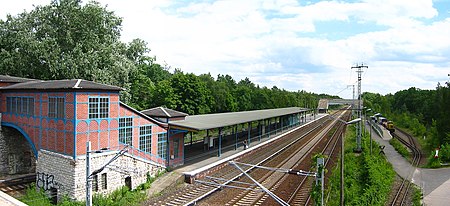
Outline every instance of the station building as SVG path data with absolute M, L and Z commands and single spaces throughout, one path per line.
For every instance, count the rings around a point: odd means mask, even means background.
M 86 191 L 86 166 L 87 152 L 90 156 L 90 172 L 103 167 L 112 159 L 117 159 L 92 177 L 93 193 L 106 194 L 124 185 L 133 189 L 145 182 L 147 178 L 168 167 L 177 167 L 185 163 L 186 148 L 197 150 L 192 141 L 185 141 L 186 134 L 190 131 L 207 130 L 208 150 L 216 150 L 219 157 L 224 149 L 238 146 L 238 136 L 250 140 L 252 130 L 261 137 L 270 135 L 269 131 L 299 124 L 306 116 L 306 110 L 299 108 L 284 108 L 280 109 L 190 116 L 184 113 L 161 107 L 138 111 L 119 100 L 121 88 L 80 79 L 66 80 L 52 80 L 48 81 L 29 79 L 0 75 L 0 107 L 2 131 L 0 138 L 0 164 L 0 173 L 12 174 L 32 172 L 36 173 L 36 185 L 57 199 L 66 196 L 79 200 L 84 200 Z M 237 124 L 248 124 L 247 132 L 237 132 Z M 218 136 L 209 135 L 208 130 L 219 129 Z M 234 128 L 232 134 L 223 134 L 224 128 Z M 262 125 L 252 129 L 251 122 L 262 122 Z M 120 151 L 126 151 L 122 156 L 116 156 Z M 91 150 L 87 150 L 87 142 L 90 142 Z M 197 144 L 203 146 L 206 141 Z M 205 152 L 199 148 L 200 153 Z

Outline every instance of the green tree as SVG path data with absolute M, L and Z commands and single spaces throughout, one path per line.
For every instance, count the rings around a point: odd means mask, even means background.
M 181 104 L 180 96 L 176 93 L 174 89 L 172 88 L 170 80 L 162 80 L 155 85 L 155 89 L 154 89 L 152 97 L 153 97 L 150 105 L 149 108 L 153 107 L 164 106 L 168 108 L 175 109 L 177 109 L 177 105 Z
M 96 2 L 81 3 L 81 0 L 52 0 L 49 5 L 37 6 L 30 12 L 25 12 L 15 16 L 8 15 L 6 20 L 0 20 L 0 73 L 16 76 L 47 80 L 54 79 L 72 79 L 79 78 L 118 86 L 128 89 L 123 92 L 122 99 L 126 101 L 130 99 L 129 91 L 131 84 L 130 75 L 136 67 L 136 61 L 142 61 L 141 56 L 148 51 L 141 40 L 137 40 L 127 45 L 120 41 L 120 35 L 122 19 Z
M 177 102 L 176 110 L 182 111 L 189 114 L 204 114 L 210 112 L 210 107 L 212 100 L 211 94 L 207 88 L 205 82 L 201 81 L 199 77 L 191 73 L 187 74 L 178 71 L 171 77 L 170 85 L 173 89 L 175 94 L 180 97 L 180 101 Z

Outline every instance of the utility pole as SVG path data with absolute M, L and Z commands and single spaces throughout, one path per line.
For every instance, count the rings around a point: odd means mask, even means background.
M 364 68 L 368 68 L 368 66 L 363 64 L 359 65 L 358 64 L 350 69 L 357 69 L 358 77 L 358 105 L 357 110 L 358 118 L 362 118 L 362 113 L 361 94 L 361 75 L 363 71 L 362 69 Z M 357 147 L 355 150 L 355 152 L 361 152 L 361 136 L 362 122 L 359 122 L 358 126 L 357 127 Z
M 355 101 L 355 85 L 351 85 L 347 85 L 347 89 L 351 86 L 352 88 L 353 93 L 352 100 L 352 108 L 354 108 L 356 104 Z M 354 115 L 354 110 L 352 110 L 352 115 Z
M 86 180 L 86 206 L 92 206 L 92 197 L 91 193 L 92 193 L 91 181 L 89 180 L 90 176 L 90 160 L 91 142 L 89 141 L 87 142 L 86 143 Z
M 91 167 L 90 163 L 91 159 L 90 154 L 93 153 L 101 153 L 110 149 L 106 148 L 102 148 L 99 150 L 91 151 L 91 142 L 87 140 L 86 145 L 86 196 L 86 206 L 92 206 L 92 187 L 91 178 L 96 175 L 103 171 L 107 166 L 116 160 L 127 152 L 126 148 L 127 149 L 128 145 L 127 145 L 122 149 L 113 157 L 105 164 L 101 167 L 99 169 L 95 170 L 91 173 Z
M 340 206 L 344 206 L 344 185 L 345 187 L 344 180 L 344 164 L 345 150 L 344 143 L 345 145 L 344 133 L 342 133 L 341 136 L 341 159 L 340 164 L 341 162 L 340 168 L 341 166 L 340 186 L 341 184 L 340 193 Z

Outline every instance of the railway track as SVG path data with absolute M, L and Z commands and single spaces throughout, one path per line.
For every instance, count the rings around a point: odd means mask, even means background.
M 5 180 L 1 182 L 0 183 L 0 191 L 1 191 L 11 196 L 16 196 L 23 193 L 27 188 L 32 183 L 36 181 L 36 176 L 37 175 L 33 174 L 32 175 L 28 175 L 20 177 Z
M 311 201 L 311 193 L 314 181 L 314 177 L 308 176 L 304 176 L 300 178 L 295 176 L 289 175 L 285 175 L 285 179 L 280 181 L 280 185 L 274 193 L 280 194 L 280 197 L 288 199 L 288 204 L 293 205 L 310 205 L 314 202 Z M 313 153 L 320 153 L 328 157 L 325 161 L 324 165 L 325 169 L 331 171 L 332 167 L 335 166 L 335 163 L 338 158 L 338 151 L 340 148 L 341 144 L 339 144 L 341 139 L 341 135 L 344 131 L 345 125 L 339 122 L 337 126 L 334 130 L 330 131 L 327 135 L 318 146 Z M 312 161 L 304 161 L 301 166 L 294 168 L 297 169 L 308 169 L 311 165 Z M 327 175 L 325 175 L 325 180 L 324 184 L 327 185 Z M 265 205 L 269 205 L 273 203 L 268 200 Z M 312 160 L 312 155 L 310 155 L 308 160 Z M 348 116 L 343 118 L 348 120 Z
M 233 182 L 241 178 L 242 174 L 236 170 L 233 166 L 228 165 L 215 172 L 212 176 L 202 179 L 179 190 L 169 195 L 165 195 L 159 198 L 147 201 L 145 205 L 190 205 L 197 204 L 202 199 L 223 188 L 221 185 L 231 185 L 232 187 Z M 281 151 L 289 147 L 289 145 L 296 144 L 305 144 L 306 140 L 305 136 L 317 132 L 321 126 L 331 121 L 327 117 L 326 119 L 322 119 L 305 126 L 300 130 L 295 130 L 284 137 L 277 140 L 253 153 L 242 156 L 235 161 L 245 162 L 251 164 L 256 165 L 273 158 L 277 154 Z M 201 184 L 200 182 L 206 180 L 212 180 L 217 182 L 217 185 L 209 184 Z M 248 172 L 255 169 L 251 167 L 244 167 L 244 171 Z M 256 170 L 252 172 L 258 171 Z
M 421 159 L 421 152 L 418 148 L 417 144 L 413 137 L 405 132 L 397 128 L 396 129 L 394 133 L 392 133 L 393 137 L 397 139 L 403 144 L 411 150 L 412 154 L 411 164 L 413 166 L 407 177 L 408 178 L 404 178 L 395 195 L 390 205 L 394 206 L 405 205 L 407 200 L 408 194 L 410 190 L 411 186 L 411 179 L 415 169 L 419 164 Z
M 336 147 L 339 138 L 335 138 L 331 133 L 336 134 L 336 130 L 331 131 L 334 125 L 329 125 L 320 135 L 313 134 L 307 142 L 298 145 L 269 160 L 260 164 L 262 167 L 277 168 L 293 168 L 294 170 L 307 171 L 311 169 L 312 155 L 316 153 L 323 153 L 329 155 L 324 151 L 329 151 L 331 158 L 331 153 Z M 307 204 L 310 199 L 309 194 L 313 184 L 314 178 L 304 176 L 288 175 L 273 170 L 268 172 L 267 169 L 260 169 L 258 168 L 251 171 L 251 176 L 283 200 L 287 200 L 288 204 L 295 205 L 302 205 Z M 273 205 L 280 204 L 267 194 L 257 190 L 258 186 L 252 185 L 243 190 L 243 188 L 235 189 L 228 189 L 220 192 L 200 203 L 200 205 L 208 205 L 224 201 L 225 197 L 234 197 L 228 201 L 223 205 Z M 248 178 L 242 178 L 240 183 L 231 184 L 231 186 L 236 187 L 240 184 L 253 184 Z

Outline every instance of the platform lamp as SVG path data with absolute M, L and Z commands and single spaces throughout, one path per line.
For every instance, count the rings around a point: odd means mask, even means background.
M 344 138 L 344 134 L 342 132 L 341 137 L 341 174 L 340 181 L 341 179 L 340 201 L 340 205 L 343 206 L 344 206 L 344 142 L 345 142 Z M 347 122 L 339 118 L 334 118 L 336 117 L 329 116 L 347 125 L 353 124 L 357 123 L 361 121 L 361 118 L 358 118 Z
M 366 133 L 366 129 L 365 124 L 368 122 L 367 117 L 367 112 L 369 112 L 373 110 L 369 108 L 366 108 L 365 110 L 365 114 L 364 116 L 365 120 L 363 124 L 364 128 L 364 136 Z M 371 128 L 369 128 L 370 132 L 369 130 L 370 146 L 370 154 L 372 154 L 372 139 L 371 132 Z

